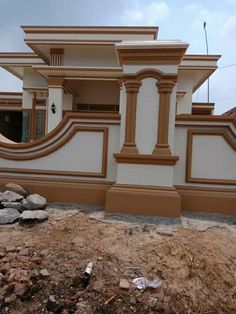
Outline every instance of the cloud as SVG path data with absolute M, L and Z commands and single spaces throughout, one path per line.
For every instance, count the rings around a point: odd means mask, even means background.
M 140 6 L 140 5 L 139 1 L 136 8 L 131 9 L 127 9 L 124 14 L 122 20 L 123 23 L 129 25 L 157 25 L 160 20 L 163 20 L 168 16 L 170 9 L 166 2 L 152 2 L 149 4 Z
M 236 14 L 231 16 L 226 19 L 225 23 L 224 23 L 220 33 L 220 37 L 223 39 L 226 38 L 230 38 L 232 40 L 236 35 Z

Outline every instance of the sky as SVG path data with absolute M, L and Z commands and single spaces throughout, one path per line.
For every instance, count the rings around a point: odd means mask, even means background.
M 209 54 L 221 54 L 222 56 L 218 64 L 219 68 L 210 78 L 210 101 L 215 103 L 215 113 L 220 114 L 236 106 L 236 0 L 202 0 L 197 1 L 175 0 L 160 1 L 156 0 L 0 0 L 0 52 L 22 52 L 31 50 L 24 43 L 24 35 L 20 25 L 61 25 L 94 26 L 140 26 L 159 26 L 159 39 L 180 39 L 190 44 L 187 53 L 192 54 L 206 54 L 206 49 L 203 24 L 206 20 L 209 48 Z M 21 91 L 22 82 L 4 70 L 0 68 L 0 91 Z M 207 94 L 206 83 L 194 94 L 193 101 L 207 101 Z

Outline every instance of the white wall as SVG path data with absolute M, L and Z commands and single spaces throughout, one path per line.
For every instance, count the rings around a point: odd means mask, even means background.
M 225 139 L 221 136 L 193 135 L 192 152 L 192 169 L 191 173 L 193 178 L 222 179 L 227 179 L 236 180 L 236 151 L 227 143 Z
M 163 186 L 169 187 L 173 186 L 173 166 L 152 165 L 148 165 L 126 164 L 118 164 L 117 183 L 140 185 Z
M 25 90 L 23 90 L 23 94 L 22 107 L 24 109 L 32 109 L 33 99 L 34 96 L 33 93 L 30 93 Z
M 36 72 L 31 68 L 24 68 L 24 74 L 23 87 L 25 88 L 29 88 L 38 87 L 47 88 L 48 86 L 47 80 L 40 75 L 40 74 Z
M 136 143 L 140 154 L 151 154 L 155 146 L 157 139 L 157 127 L 159 104 L 159 95 L 157 89 L 156 80 L 151 78 L 147 78 L 142 80 L 142 84 L 140 87 L 138 95 L 137 104 L 136 130 Z
M 63 99 L 63 89 L 61 88 L 49 88 L 48 108 L 47 113 L 48 117 L 47 118 L 48 125 L 47 126 L 47 131 L 49 132 L 52 130 L 59 124 L 62 119 L 62 115 Z M 54 103 L 56 107 L 55 109 L 55 113 L 52 112 L 51 107 L 53 103 Z

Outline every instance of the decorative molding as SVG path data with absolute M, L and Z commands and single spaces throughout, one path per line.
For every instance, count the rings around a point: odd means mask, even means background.
M 51 48 L 50 51 L 50 66 L 63 66 L 64 53 L 64 49 L 62 48 Z
M 193 183 L 211 184 L 230 185 L 236 185 L 236 178 L 235 180 L 227 179 L 222 179 L 200 178 L 193 178 L 191 173 L 192 167 L 192 150 L 193 138 L 195 135 L 210 136 L 222 136 L 232 149 L 236 151 L 236 140 L 231 137 L 226 130 L 222 130 L 218 129 L 213 130 L 190 129 L 188 131 L 187 140 L 186 161 L 186 173 L 185 178 L 186 182 Z
M 71 179 L 61 178 L 50 178 L 20 175 L 15 176 L 5 175 L 0 175 L 0 190 L 3 190 L 7 182 L 9 182 L 9 178 L 14 183 L 23 185 L 30 195 L 31 194 L 38 193 L 45 196 L 49 202 L 62 202 L 77 203 L 99 205 L 105 205 L 105 199 L 107 190 L 111 187 L 114 182 L 102 180 L 96 180 L 92 179 L 88 180 L 77 179 L 75 178 Z
M 196 122 L 228 122 L 233 123 L 236 128 L 236 119 L 233 117 L 215 116 L 194 115 L 188 114 L 181 114 L 176 116 L 176 121 L 179 122 L 177 121 Z
M 145 47 L 137 48 L 131 47 L 129 48 L 116 46 L 117 51 L 120 63 L 121 64 L 129 65 L 136 64 L 148 65 L 153 64 L 157 65 L 166 64 L 171 64 L 175 65 L 180 64 L 186 50 L 186 47 L 163 48 L 157 47 Z
M 153 154 L 166 155 L 171 155 L 171 153 L 168 142 L 169 126 L 170 104 L 170 100 L 172 91 L 176 83 L 175 82 L 171 80 L 167 80 L 163 79 L 164 80 L 157 81 L 158 92 L 160 96 L 159 99 L 159 107 L 158 120 L 157 137 L 157 141 L 155 147 L 153 151 Z
M 179 156 L 163 156 L 155 155 L 135 154 L 129 154 L 121 153 L 119 154 L 113 154 L 114 158 L 115 158 L 117 163 L 136 164 L 147 164 L 166 165 L 175 165 L 179 158 Z
M 105 210 L 110 213 L 120 213 L 140 215 L 167 216 L 175 217 L 179 217 L 181 212 L 181 199 L 178 193 L 175 188 L 146 186 L 142 185 L 138 186 L 137 185 L 121 184 L 115 183 L 107 192 L 106 197 L 106 201 Z
M 136 130 L 136 121 L 137 99 L 137 94 L 141 85 L 141 82 L 137 80 L 126 80 L 124 84 L 126 88 L 127 97 L 126 110 L 125 134 L 125 140 L 122 148 L 121 149 L 121 153 L 130 153 L 137 154 L 138 150 L 136 146 L 135 138 Z
M 175 187 L 177 191 L 181 197 L 181 206 L 183 210 L 194 212 L 202 212 L 219 213 L 227 215 L 236 215 L 236 189 L 227 188 L 212 188 L 189 185 L 180 186 L 176 185 Z

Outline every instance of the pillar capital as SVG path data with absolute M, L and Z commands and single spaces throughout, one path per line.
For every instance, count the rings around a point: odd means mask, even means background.
M 130 80 L 125 80 L 124 84 L 126 88 L 126 92 L 129 93 L 138 93 L 139 89 L 141 85 L 141 82 L 139 80 L 133 79 L 128 79 Z
M 52 76 L 50 77 L 49 75 L 48 80 L 48 87 L 51 88 L 63 88 L 64 82 L 64 77 L 52 77 Z
M 157 81 L 156 85 L 158 89 L 158 93 L 160 94 L 161 93 L 167 93 L 171 94 L 174 87 L 176 83 L 176 82 L 172 80 L 163 79 L 159 81 Z

